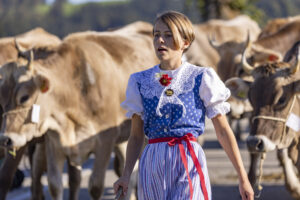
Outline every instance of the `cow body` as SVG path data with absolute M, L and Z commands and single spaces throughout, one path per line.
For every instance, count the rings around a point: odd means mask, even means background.
M 116 31 L 102 33 L 90 32 L 78 33 L 70 35 L 46 58 L 29 62 L 27 66 L 20 65 L 16 63 L 10 63 L 1 67 L 2 81 L 0 86 L 1 104 L 5 113 L 2 129 L 3 134 L 2 139 L 13 148 L 21 147 L 34 138 L 45 134 L 45 149 L 47 157 L 47 169 L 50 191 L 53 199 L 62 199 L 63 190 L 61 177 L 64 160 L 67 159 L 77 170 L 92 152 L 95 156 L 94 167 L 89 183 L 89 191 L 93 199 L 99 199 L 103 190 L 104 175 L 110 159 L 111 151 L 120 144 L 128 139 L 129 133 L 130 121 L 125 118 L 125 111 L 120 107 L 120 103 L 124 100 L 127 81 L 131 73 L 145 69 L 159 63 L 153 51 L 151 32 L 153 26 L 139 22 Z M 30 118 L 34 111 L 33 104 L 40 106 L 39 122 L 32 122 Z M 9 91 L 9 96 L 3 97 L 3 90 Z M 33 52 L 40 52 L 36 48 Z
M 247 83 L 240 79 L 234 83 L 238 86 L 233 90 L 233 94 L 237 94 L 242 91 L 248 93 L 248 97 L 253 108 L 252 124 L 250 134 L 247 140 L 247 145 L 249 150 L 252 154 L 251 170 L 249 172 L 249 178 L 254 185 L 256 178 L 255 160 L 257 161 L 258 155 L 268 153 L 266 152 L 278 149 L 278 157 L 283 168 L 287 188 L 295 199 L 300 199 L 300 183 L 299 179 L 300 165 L 299 146 L 300 131 L 298 128 L 300 112 L 300 74 L 299 70 L 300 64 L 300 54 L 297 55 L 296 64 L 292 64 L 284 62 L 280 63 L 268 63 L 252 69 L 251 74 L 253 78 L 253 82 Z
M 289 23 L 290 23 L 294 21 L 300 20 L 300 16 L 299 15 L 297 16 L 282 18 L 276 18 L 269 21 L 268 22 L 267 24 L 262 30 L 258 37 L 258 39 L 260 39 L 271 35 L 275 33 L 281 29 L 283 27 Z

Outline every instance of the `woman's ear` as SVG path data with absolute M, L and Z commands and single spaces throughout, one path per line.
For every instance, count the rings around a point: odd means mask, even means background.
M 34 79 L 35 85 L 36 83 L 37 88 L 39 88 L 42 93 L 44 93 L 48 92 L 50 88 L 50 84 L 49 79 L 42 75 L 38 74 Z
M 188 47 L 189 49 L 190 43 L 188 40 L 184 40 L 183 50 L 187 49 Z

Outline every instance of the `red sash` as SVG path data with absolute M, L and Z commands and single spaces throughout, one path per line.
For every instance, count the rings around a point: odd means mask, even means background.
M 190 153 L 193 161 L 199 175 L 200 179 L 201 186 L 204 197 L 205 200 L 208 200 L 208 195 L 206 187 L 205 182 L 204 176 L 201 167 L 190 141 L 197 141 L 197 140 L 191 133 L 187 133 L 187 134 L 179 138 L 177 137 L 168 137 L 152 139 L 149 140 L 149 144 L 157 143 L 162 142 L 168 142 L 169 147 L 170 146 L 175 146 L 177 143 L 180 151 L 181 160 L 183 161 L 184 167 L 186 171 L 189 183 L 190 191 L 190 199 L 194 198 L 193 197 L 193 190 L 191 178 L 190 178 L 188 170 L 186 154 L 185 155 L 184 147 L 182 143 L 182 141 L 186 141 L 188 150 Z

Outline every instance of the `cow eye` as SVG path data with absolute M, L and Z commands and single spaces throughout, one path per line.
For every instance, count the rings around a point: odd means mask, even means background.
M 25 95 L 21 97 L 20 100 L 20 104 L 22 104 L 26 102 L 29 98 L 29 95 Z
M 239 69 L 238 72 L 238 76 L 241 77 L 243 75 L 244 71 L 243 69 Z
M 280 105 L 284 103 L 285 103 L 286 98 L 287 97 L 283 96 L 278 100 L 278 105 Z
M 276 110 L 280 110 L 284 108 L 285 107 L 287 98 L 284 96 L 280 97 L 280 98 L 277 103 L 275 107 Z

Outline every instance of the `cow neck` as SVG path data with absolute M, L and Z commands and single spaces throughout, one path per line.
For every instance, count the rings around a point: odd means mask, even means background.
M 284 123 L 284 127 L 281 135 L 280 142 L 282 142 L 283 138 L 283 137 L 286 133 L 286 123 L 289 116 L 290 115 L 295 104 L 296 98 L 297 98 L 296 96 L 298 95 L 294 95 L 291 106 L 290 107 L 287 115 L 286 118 L 282 118 L 270 116 L 260 115 L 255 116 L 252 118 L 252 122 L 253 124 L 256 119 L 265 119 L 270 120 L 283 122 Z

